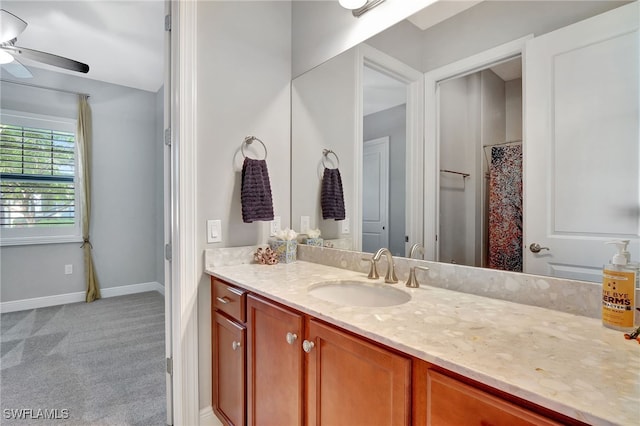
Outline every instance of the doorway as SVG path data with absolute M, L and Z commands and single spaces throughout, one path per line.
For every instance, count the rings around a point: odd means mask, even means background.
M 438 149 L 439 153 L 438 254 L 436 261 L 522 272 L 522 58 L 518 56 L 491 64 L 482 69 L 438 82 Z
M 406 162 L 407 84 L 365 64 L 364 69 L 363 98 L 364 106 L 363 132 L 364 142 L 363 146 L 362 229 L 362 251 L 373 252 L 382 247 L 387 247 L 395 255 L 404 256 L 405 252 L 406 216 L 405 184 Z
M 360 82 L 361 96 L 357 106 L 357 115 L 361 121 L 357 127 L 354 172 L 356 178 L 354 188 L 354 208 L 352 228 L 355 249 L 367 252 L 373 252 L 382 247 L 387 247 L 395 256 L 407 256 L 410 244 L 422 242 L 423 228 L 422 181 L 421 177 L 423 166 L 422 146 L 424 127 L 423 101 L 424 91 L 422 83 L 423 74 L 401 62 L 365 44 L 358 47 L 358 61 L 362 64 L 358 78 Z M 364 213 L 365 192 L 371 196 L 370 178 L 366 176 L 371 170 L 364 170 L 365 152 L 371 150 L 364 145 L 381 138 L 388 140 L 388 159 L 383 160 L 386 171 L 385 185 L 378 185 L 378 191 L 385 186 L 389 188 L 384 196 L 380 194 L 379 201 L 385 204 Z M 384 215 L 386 220 L 375 222 L 379 229 L 371 230 L 370 212 L 378 210 L 374 216 Z M 382 168 L 377 167 L 376 175 L 381 173 Z M 367 153 L 367 161 L 372 160 L 371 154 Z

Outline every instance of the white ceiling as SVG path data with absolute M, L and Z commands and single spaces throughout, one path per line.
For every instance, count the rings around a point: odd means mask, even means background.
M 84 74 L 63 70 L 27 60 L 23 61 L 26 66 L 53 70 L 74 75 L 148 91 L 155 92 L 162 86 L 164 78 L 164 0 L 39 0 L 34 1 L 16 0 L 2 0 L 1 7 L 26 21 L 28 25 L 24 32 L 18 36 L 17 45 L 66 57 L 86 63 L 90 66 L 89 74 Z M 424 30 L 480 2 L 463 0 L 445 1 L 441 0 L 408 19 L 414 24 Z M 379 91 L 400 93 L 405 90 L 392 90 L 393 82 L 391 78 Z M 383 107 L 379 105 L 372 108 L 376 110 Z
M 405 104 L 407 96 L 406 97 L 407 89 L 406 84 L 372 68 L 365 66 L 363 76 L 363 112 L 364 116 L 377 112 L 391 108 L 395 106 Z
M 91 70 L 86 74 L 63 70 L 27 60 L 22 61 L 25 66 L 43 68 L 148 91 L 155 92 L 163 85 L 164 75 L 164 0 L 127 1 L 105 0 L 46 0 L 42 1 L 2 0 L 1 7 L 27 22 L 28 26 L 18 37 L 16 45 L 66 57 L 88 64 Z

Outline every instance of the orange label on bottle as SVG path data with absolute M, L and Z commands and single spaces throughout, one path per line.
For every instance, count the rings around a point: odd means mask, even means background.
M 603 274 L 602 295 L 602 321 L 608 324 L 619 327 L 634 327 L 634 313 L 635 281 L 635 272 L 630 272 L 609 270 L 605 269 Z

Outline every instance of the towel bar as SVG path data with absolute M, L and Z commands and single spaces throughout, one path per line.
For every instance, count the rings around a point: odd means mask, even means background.
M 335 169 L 339 168 L 340 161 L 337 155 L 334 151 L 327 149 L 323 149 L 323 154 L 322 163 L 325 168 L 329 168 L 325 162 L 328 158 L 329 153 L 330 154 L 333 154 L 336 159 L 337 163 Z
M 257 141 L 263 146 L 265 154 L 263 160 L 266 160 L 267 156 L 267 150 L 266 146 L 263 141 L 262 141 L 258 138 L 254 136 L 246 136 L 241 146 L 241 152 L 244 158 L 248 157 L 245 153 L 244 149 L 245 145 L 249 145 L 253 143 L 253 141 Z

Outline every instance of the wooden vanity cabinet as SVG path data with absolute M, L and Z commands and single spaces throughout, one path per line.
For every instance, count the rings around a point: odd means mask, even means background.
M 284 306 L 212 278 L 213 408 L 220 420 L 227 425 L 275 426 L 372 425 L 455 426 L 461 425 L 498 426 L 584 424 L 487 386 L 387 348 Z
M 264 299 L 249 294 L 247 298 L 248 360 L 248 425 L 255 425 L 381 425 L 410 425 L 411 379 L 411 360 L 374 344 Z
M 212 279 L 212 403 L 213 409 L 219 419 L 227 425 L 242 426 L 246 425 L 246 348 L 245 305 L 246 291 L 229 285 L 218 280 Z
M 247 347 L 248 361 L 248 399 L 247 404 L 248 424 L 260 426 L 303 425 L 304 365 L 303 351 L 301 346 L 304 327 L 304 319 L 302 315 L 250 294 L 247 298 L 247 315 L 248 337 Z

